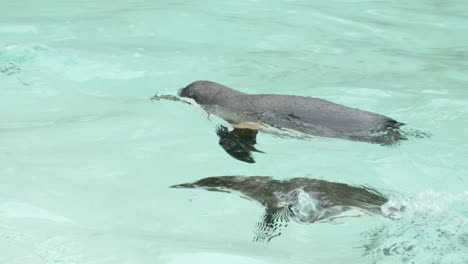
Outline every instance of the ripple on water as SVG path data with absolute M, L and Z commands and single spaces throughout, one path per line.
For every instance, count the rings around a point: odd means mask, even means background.
M 367 233 L 368 242 L 364 247 L 366 256 L 370 258 L 374 263 L 392 263 L 396 262 L 411 263 L 468 263 L 468 211 L 465 205 L 468 201 L 468 193 L 457 195 L 444 194 L 427 191 L 409 199 L 399 198 L 392 198 L 382 209 L 383 213 L 396 221 L 389 222 Z
M 37 246 L 35 252 L 38 257 L 42 260 L 44 264 L 73 264 L 80 263 L 80 249 L 79 244 L 64 237 L 57 236 L 46 240 Z
M 98 78 L 120 80 L 126 80 L 144 77 L 146 72 L 139 70 L 129 69 L 127 65 L 120 63 L 115 63 L 113 58 L 109 57 L 103 58 L 93 54 L 80 54 L 83 52 L 72 50 L 62 50 L 50 46 L 39 44 L 22 44 L 20 45 L 7 45 L 0 48 L 0 61 L 5 63 L 0 64 L 0 74 L 9 76 L 18 74 L 25 68 L 29 69 L 28 76 L 23 76 L 24 78 L 34 80 L 43 80 L 45 75 L 55 80 L 63 80 L 77 82 L 83 82 Z

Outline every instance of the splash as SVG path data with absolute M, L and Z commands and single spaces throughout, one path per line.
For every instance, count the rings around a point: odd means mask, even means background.
M 394 221 L 387 221 L 379 227 L 365 234 L 369 242 L 364 247 L 366 256 L 374 263 L 468 263 L 468 209 L 466 205 L 468 201 L 468 192 L 458 195 L 452 195 L 426 191 L 412 198 L 392 197 L 382 208 L 383 214 Z
M 295 202 L 289 207 L 291 218 L 297 222 L 304 223 L 308 222 L 312 222 L 317 217 L 318 209 L 319 204 L 317 200 L 312 198 L 308 193 L 301 189 L 298 189 L 293 191 L 291 195 L 295 196 Z

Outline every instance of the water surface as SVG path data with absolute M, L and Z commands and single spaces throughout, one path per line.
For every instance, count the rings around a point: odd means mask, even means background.
M 0 237 L 1 263 L 200 263 L 468 263 L 467 151 L 468 147 L 468 21 L 466 1 L 279 1 L 96 1 L 21 0 L 0 2 Z M 430 138 L 408 140 L 394 147 L 320 138 L 305 141 L 260 135 L 258 147 L 268 154 L 255 154 L 256 163 L 252 165 L 232 159 L 219 147 L 214 127 L 225 122 L 193 106 L 168 101 L 153 102 L 148 99 L 155 94 L 175 94 L 178 89 L 199 78 L 219 82 L 247 93 L 277 93 L 318 97 L 349 106 L 380 113 L 432 134 Z M 342 219 L 334 223 L 312 224 L 290 224 L 281 236 L 268 243 L 252 243 L 255 225 L 261 216 L 260 205 L 229 195 L 195 190 L 176 190 L 167 188 L 172 185 L 220 175 L 272 176 L 277 179 L 307 177 L 348 184 L 370 186 L 392 197 L 389 206 L 408 208 L 398 221 L 376 216 Z

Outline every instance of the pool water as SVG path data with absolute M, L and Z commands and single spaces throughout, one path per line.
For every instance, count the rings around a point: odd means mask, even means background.
M 412 263 L 468 263 L 468 21 L 466 1 L 370 1 L 348 0 L 316 1 L 289 0 L 251 1 L 155 1 L 133 0 L 99 1 L 20 0 L 0 2 L 0 263 L 16 264 L 49 263 L 73 264 L 134 263 Z M 256 147 L 267 153 L 254 153 L 256 163 L 251 164 L 232 159 L 218 144 L 215 127 L 226 122 L 214 116 L 209 117 L 201 108 L 176 102 L 148 100 L 155 94 L 176 94 L 178 89 L 200 79 L 216 81 L 247 93 L 266 93 L 311 96 L 386 115 L 405 123 L 405 127 L 431 134 L 429 138 L 412 138 L 392 147 L 320 137 L 302 140 L 259 134 Z M 326 223 L 289 223 L 280 236 L 267 243 L 253 242 L 256 225 L 264 212 L 260 204 L 230 194 L 168 188 L 174 185 L 222 175 L 269 176 L 281 180 L 304 177 L 373 188 L 390 197 L 384 208 L 405 208 L 400 211 L 387 211 L 394 217 L 370 216 L 343 218 Z

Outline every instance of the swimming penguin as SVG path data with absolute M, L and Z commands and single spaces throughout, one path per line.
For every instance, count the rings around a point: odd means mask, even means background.
M 230 123 L 235 128 L 231 132 L 225 126 L 218 126 L 216 132 L 220 139 L 220 145 L 234 158 L 250 163 L 254 162 L 251 151 L 259 151 L 255 148 L 257 131 L 261 131 L 281 136 L 289 136 L 303 138 L 314 136 L 345 139 L 385 145 L 390 145 L 406 138 L 399 129 L 404 124 L 386 116 L 341 105 L 325 100 L 316 98 L 292 95 L 262 94 L 246 94 L 215 82 L 207 81 L 196 81 L 179 90 L 179 97 L 171 96 L 155 96 L 151 99 L 166 99 L 187 102 L 179 98 L 188 98 L 192 99 L 210 114 L 218 116 Z
M 262 94 L 246 94 L 217 83 L 208 81 L 196 81 L 179 91 L 179 96 L 192 98 L 207 111 L 224 119 L 238 128 L 262 129 L 263 125 L 289 129 L 316 136 L 340 138 L 383 144 L 390 144 L 402 139 L 397 129 L 404 124 L 383 115 L 344 106 L 321 99 L 309 97 L 290 95 Z

